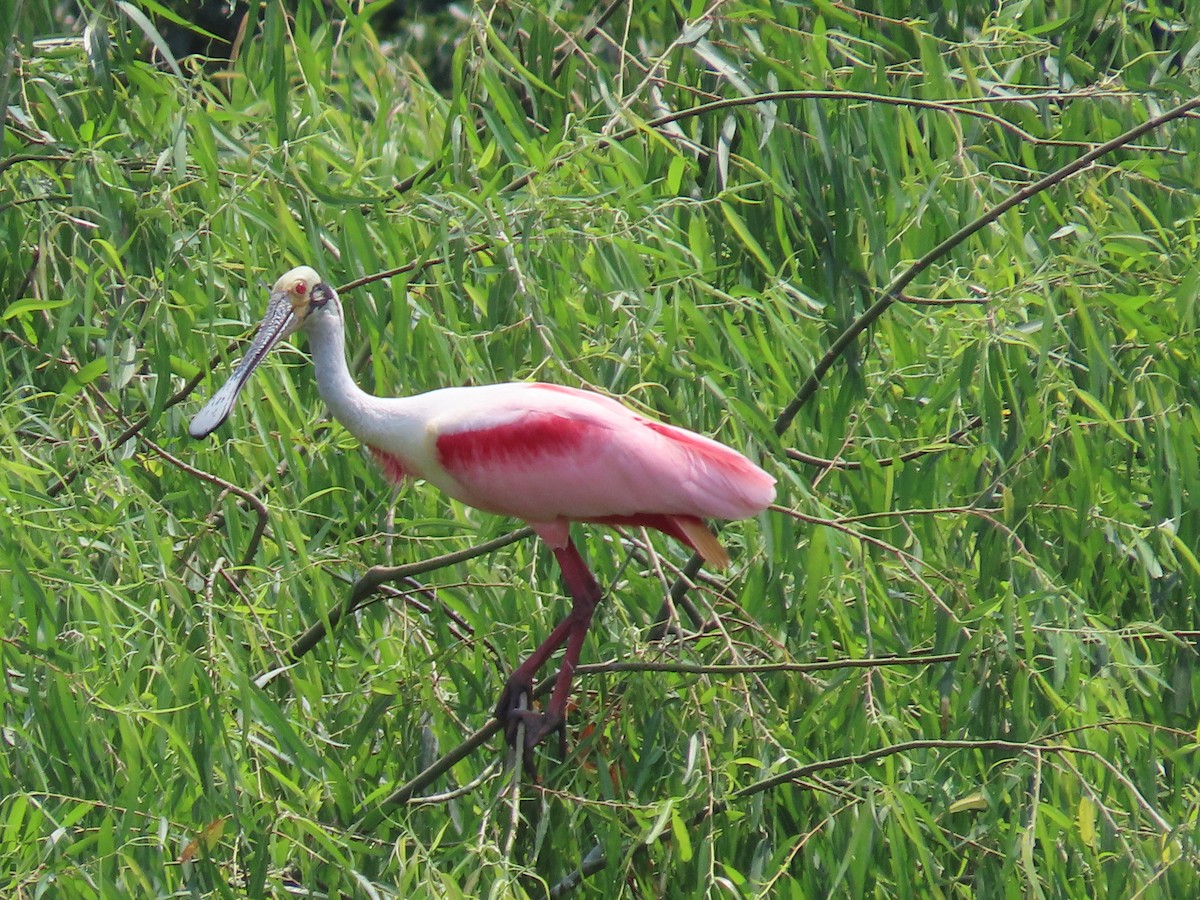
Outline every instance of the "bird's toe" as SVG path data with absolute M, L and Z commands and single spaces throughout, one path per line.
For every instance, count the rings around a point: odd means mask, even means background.
M 533 686 L 530 680 L 521 678 L 514 675 L 509 678 L 498 700 L 493 713 L 494 717 L 506 726 L 506 733 L 509 731 L 513 716 L 527 710 L 533 696 Z
M 523 745 L 526 751 L 530 751 L 552 734 L 558 733 L 560 754 L 566 756 L 566 737 L 565 718 L 552 712 L 529 710 L 512 710 L 506 725 L 506 736 L 511 747 L 516 745 L 518 726 L 523 724 L 525 729 Z

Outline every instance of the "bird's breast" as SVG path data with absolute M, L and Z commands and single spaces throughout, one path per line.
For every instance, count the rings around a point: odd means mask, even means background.
M 380 467 L 388 480 L 395 484 L 400 484 L 407 478 L 413 475 L 411 468 L 407 462 L 398 456 L 371 445 L 367 445 L 372 456 Z

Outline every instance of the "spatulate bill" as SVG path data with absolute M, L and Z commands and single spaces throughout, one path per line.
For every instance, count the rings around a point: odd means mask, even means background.
M 286 294 L 274 294 L 249 349 L 226 383 L 214 394 L 208 402 L 191 420 L 188 430 L 191 436 L 198 439 L 206 437 L 218 428 L 228 416 L 239 395 L 260 363 L 279 342 L 293 331 L 298 323 L 292 306 Z

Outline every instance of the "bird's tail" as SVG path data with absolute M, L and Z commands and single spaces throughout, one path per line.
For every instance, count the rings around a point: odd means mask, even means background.
M 730 563 L 730 556 L 717 537 L 702 520 L 689 516 L 674 516 L 673 522 L 683 534 L 687 540 L 706 562 L 719 569 L 727 568 Z

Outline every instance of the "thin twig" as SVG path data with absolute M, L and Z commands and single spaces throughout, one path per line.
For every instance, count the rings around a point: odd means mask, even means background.
M 71 484 L 89 467 L 113 452 L 138 434 L 151 422 L 154 415 L 146 412 L 140 419 L 128 425 L 122 433 L 105 447 L 77 465 L 47 490 L 48 496 L 54 497 Z M 223 353 L 214 354 L 205 368 L 198 372 L 164 403 L 161 413 L 186 399 L 212 369 L 237 348 L 241 340 L 235 340 L 229 344 Z
M 575 671 L 577 676 L 627 672 L 655 672 L 691 675 L 715 675 L 764 674 L 782 672 L 801 673 L 858 668 L 880 668 L 892 666 L 916 666 L 955 662 L 962 656 L 958 653 L 933 654 L 929 653 L 904 656 L 891 656 L 822 660 L 813 662 L 799 663 L 717 664 L 710 665 L 669 662 L 617 662 L 580 665 Z
M 447 256 L 432 256 L 434 257 L 421 258 L 397 267 L 358 278 L 335 289 L 340 294 L 345 293 L 374 282 L 390 279 L 399 275 L 441 264 L 447 261 Z M 463 252 L 467 254 L 474 254 L 488 249 L 490 245 L 486 243 L 478 243 L 466 247 Z
M 1158 116 L 1153 117 L 1100 145 L 1013 194 L 945 239 L 918 259 L 888 285 L 878 300 L 839 335 L 792 400 L 776 419 L 773 431 L 781 436 L 788 428 L 800 410 L 819 389 L 824 377 L 849 346 L 894 304 L 908 285 L 940 258 L 1011 209 L 1090 166 L 1096 160 L 1131 143 L 1139 137 L 1189 113 L 1200 106 L 1200 97 L 1196 97 Z
M 399 566 L 374 566 L 358 579 L 344 601 L 329 611 L 326 617 L 316 622 L 295 640 L 289 652 L 289 657 L 293 660 L 299 659 L 307 653 L 347 616 L 360 609 L 364 601 L 386 583 L 423 574 L 487 554 L 533 535 L 532 529 L 526 527 L 513 531 L 487 542 L 462 550 Z
M 929 455 L 943 453 L 955 448 L 964 446 L 963 439 L 970 431 L 979 428 L 982 424 L 982 417 L 974 416 L 966 425 L 947 436 L 940 445 L 932 447 L 922 448 L 907 452 L 895 457 L 874 459 L 874 465 L 882 468 L 893 465 L 897 462 L 907 462 Z M 806 464 L 828 469 L 859 470 L 864 466 L 863 462 L 838 459 L 829 459 L 808 454 L 793 448 L 787 448 L 784 454 L 790 458 Z
M 192 476 L 217 486 L 239 497 L 254 510 L 256 517 L 256 524 L 243 556 L 240 567 L 248 566 L 252 561 L 268 523 L 268 514 L 266 506 L 258 497 L 234 484 L 213 474 L 190 465 L 175 456 L 144 435 L 140 440 L 155 453 L 167 462 Z
M 410 805 L 430 805 L 441 804 L 468 794 L 480 786 L 491 777 L 498 766 L 498 762 L 493 761 L 475 778 L 457 788 L 436 794 L 427 795 L 412 798 L 408 801 Z
M 937 298 L 920 298 L 907 294 L 903 294 L 898 299 L 902 302 L 909 305 L 939 307 L 966 305 L 987 305 L 991 303 L 991 299 L 985 296 L 977 297 Z
M 597 35 L 611 17 L 624 2 L 624 0 L 614 0 L 598 15 L 595 21 L 579 39 L 565 40 L 555 48 L 556 61 L 552 69 L 552 78 L 558 78 L 571 55 L 569 51 L 590 40 Z
M 508 831 L 502 846 L 502 854 L 506 859 L 511 857 L 513 847 L 520 829 L 520 809 L 522 797 L 521 791 L 526 753 L 526 740 L 527 724 L 523 716 L 517 722 L 510 750 L 510 767 L 511 779 L 508 789 L 509 816 Z M 525 692 L 521 690 L 516 699 L 516 710 L 522 712 L 528 709 L 530 699 Z

